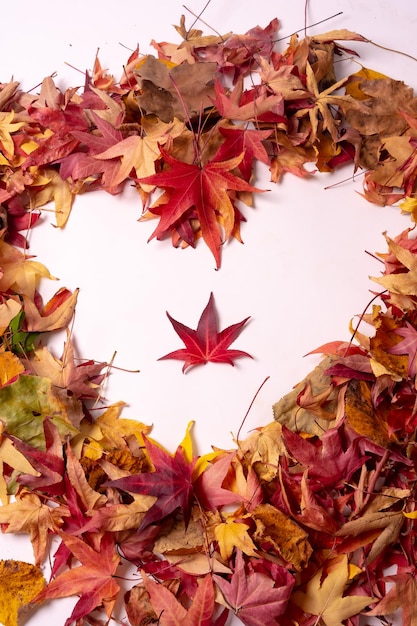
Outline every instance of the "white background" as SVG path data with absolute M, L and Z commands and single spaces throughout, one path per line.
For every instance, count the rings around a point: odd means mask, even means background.
M 358 194 L 363 187 L 360 174 L 352 181 L 350 166 L 330 175 L 319 174 L 305 180 L 288 175 L 281 185 L 270 183 L 267 168 L 258 168 L 255 184 L 271 191 L 255 198 L 255 208 L 242 208 L 248 221 L 242 226 L 243 246 L 234 240 L 223 247 L 222 269 L 216 272 L 210 251 L 201 243 L 196 250 L 175 250 L 168 241 L 146 243 L 157 222 L 138 223 L 142 205 L 131 189 L 117 198 L 98 191 L 77 198 L 67 226 L 62 233 L 53 227 L 50 213 L 44 213 L 44 226 L 36 227 L 30 237 L 30 251 L 61 281 L 42 285 L 41 292 L 48 297 L 60 287 L 81 288 L 73 332 L 80 357 L 109 361 L 116 350 L 115 366 L 140 370 L 139 375 L 113 370 L 104 393 L 109 404 L 123 399 L 127 404 L 123 416 L 154 425 L 153 436 L 173 451 L 179 443 L 189 420 L 196 420 L 194 432 L 198 454 L 210 451 L 211 444 L 229 449 L 258 387 L 266 377 L 270 377 L 255 402 L 242 430 L 242 436 L 272 420 L 272 405 L 317 364 L 318 358 L 302 356 L 329 340 L 349 340 L 349 320 L 362 312 L 371 296 L 368 275 L 378 275 L 381 265 L 364 252 L 385 252 L 384 229 L 393 237 L 410 224 L 397 208 L 374 207 Z M 83 71 L 92 68 L 97 50 L 102 64 L 119 78 L 130 53 L 139 42 L 141 53 L 154 52 L 149 41 L 180 41 L 172 25 L 178 23 L 183 12 L 189 27 L 194 19 L 178 0 L 104 2 L 73 0 L 67 3 L 21 0 L 4 16 L 0 43 L 0 83 L 18 79 L 26 91 L 36 87 L 46 75 L 57 72 L 56 83 L 62 88 L 84 84 Z M 342 11 L 341 15 L 308 31 L 310 35 L 344 27 L 386 46 L 416 56 L 417 8 L 407 0 L 310 0 L 306 23 L 311 24 Z M 251 353 L 255 359 L 239 359 L 235 366 L 209 364 L 182 374 L 180 361 L 156 361 L 159 357 L 182 346 L 165 315 L 167 309 L 174 318 L 194 328 L 212 290 L 214 294 L 221 328 L 251 315 L 251 320 L 233 346 Z M 242 33 L 258 24 L 264 28 L 274 16 L 281 20 L 279 35 L 287 43 L 289 34 L 304 27 L 304 0 L 273 3 L 269 0 L 213 0 L 202 18 L 218 31 Z M 417 62 L 365 43 L 349 42 L 345 45 L 360 52 L 360 63 L 415 86 Z M 51 602 L 29 618 L 29 626 L 45 624 L 45 617 L 58 626 L 69 616 L 74 599 Z M 27 539 L 0 535 L 0 558 L 33 558 Z M 360 69 L 359 65 L 343 61 L 338 71 L 342 76 Z M 189 0 L 187 7 L 197 14 L 204 6 L 204 1 Z M 57 356 L 63 347 L 60 339 Z

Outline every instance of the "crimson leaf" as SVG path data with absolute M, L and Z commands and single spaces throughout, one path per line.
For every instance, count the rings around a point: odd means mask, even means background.
M 181 371 L 185 372 L 187 368 L 209 362 L 224 363 L 234 365 L 234 359 L 245 357 L 253 358 L 249 353 L 228 348 L 236 340 L 249 317 L 218 332 L 217 317 L 213 293 L 211 293 L 209 300 L 199 320 L 196 331 L 190 328 L 172 318 L 167 311 L 167 315 L 175 330 L 187 347 L 171 352 L 158 360 L 175 359 L 185 361 Z

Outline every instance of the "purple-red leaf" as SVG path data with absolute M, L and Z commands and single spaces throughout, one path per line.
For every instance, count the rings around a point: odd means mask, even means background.
M 111 486 L 130 492 L 156 496 L 157 500 L 146 513 L 138 529 L 138 533 L 149 525 L 162 519 L 179 509 L 183 511 L 185 523 L 188 524 L 190 517 L 193 493 L 192 478 L 193 463 L 188 464 L 182 446 L 178 447 L 174 456 L 169 455 L 164 449 L 153 443 L 144 435 L 147 451 L 155 468 L 155 472 L 146 472 L 132 475 L 109 482 Z

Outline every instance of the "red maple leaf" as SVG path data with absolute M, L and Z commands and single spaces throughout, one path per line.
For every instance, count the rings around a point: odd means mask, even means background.
M 278 618 L 284 614 L 294 583 L 294 579 L 290 573 L 278 565 L 265 566 L 265 571 L 256 571 L 250 564 L 246 567 L 242 552 L 238 550 L 233 574 L 231 577 L 230 582 L 218 575 L 213 575 L 213 579 L 222 592 L 226 602 L 233 610 L 244 625 L 249 626 L 276 626 L 279 622 Z M 268 574 L 268 566 L 271 572 L 272 576 Z
M 99 552 L 94 549 L 81 539 L 74 536 L 62 534 L 62 538 L 69 550 L 83 565 L 67 570 L 56 578 L 42 591 L 33 599 L 34 603 L 49 599 L 66 597 L 74 595 L 81 595 L 74 608 L 71 615 L 65 622 L 65 626 L 69 626 L 95 609 L 102 606 L 105 608 L 106 614 L 110 617 L 120 588 L 114 577 L 115 573 L 120 561 L 120 557 L 116 550 L 114 538 L 111 533 L 104 533 L 100 543 Z
M 146 513 L 138 529 L 138 533 L 149 525 L 166 517 L 178 509 L 183 511 L 186 526 L 190 518 L 193 495 L 192 474 L 194 463 L 188 464 L 182 446 L 178 447 L 173 457 L 159 446 L 155 444 L 144 435 L 145 442 L 147 451 L 155 468 L 155 472 L 147 472 L 131 475 L 111 481 L 107 484 L 125 491 L 142 494 L 156 496 L 157 500 Z
M 157 615 L 163 615 L 163 623 L 167 626 L 178 626 L 181 624 L 184 626 L 212 626 L 212 622 L 215 607 L 214 600 L 214 592 L 213 583 L 210 575 L 206 575 L 202 580 L 198 587 L 191 604 L 188 610 L 179 602 L 171 591 L 162 585 L 144 575 L 144 585 L 150 597 L 152 605 Z
M 175 330 L 187 347 L 171 352 L 158 360 L 175 359 L 184 361 L 183 372 L 189 367 L 209 362 L 224 363 L 234 365 L 234 359 L 245 357 L 254 358 L 249 354 L 240 350 L 229 349 L 230 345 L 236 340 L 249 317 L 218 332 L 217 317 L 213 293 L 211 293 L 209 300 L 199 320 L 196 331 L 190 328 L 172 318 L 167 311 L 167 315 Z
M 253 172 L 253 160 L 256 159 L 268 166 L 270 165 L 270 159 L 263 143 L 271 134 L 272 130 L 266 130 L 248 129 L 243 126 L 241 127 L 219 127 L 220 134 L 225 137 L 225 141 L 220 147 L 216 155 L 217 160 L 225 160 L 231 158 L 233 155 L 243 153 L 244 155 L 242 160 L 238 166 L 239 171 L 244 179 L 249 181 Z
M 150 238 L 162 239 L 174 230 L 178 229 L 178 225 L 189 220 L 191 212 L 194 208 L 200 225 L 202 237 L 214 256 L 217 268 L 221 266 L 220 253 L 220 247 L 222 243 L 222 228 L 225 242 L 232 237 L 235 226 L 235 209 L 229 191 L 237 191 L 260 192 L 261 190 L 254 187 L 241 178 L 231 173 L 239 164 L 243 158 L 243 154 L 234 157 L 226 161 L 210 161 L 204 165 L 183 163 L 170 155 L 160 146 L 160 151 L 166 163 L 170 166 L 168 170 L 143 178 L 139 178 L 139 182 L 167 190 L 168 200 L 165 204 L 158 204 L 159 223 Z

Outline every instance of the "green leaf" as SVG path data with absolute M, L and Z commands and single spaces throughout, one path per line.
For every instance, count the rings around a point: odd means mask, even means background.
M 50 419 L 57 428 L 62 438 L 73 436 L 79 432 L 79 424 L 82 418 L 82 409 L 79 401 L 53 386 L 49 379 L 37 376 L 21 375 L 17 381 L 0 389 L 0 421 L 4 423 L 5 428 L 8 433 L 37 448 L 44 449 L 45 443 L 43 423 L 46 418 Z

